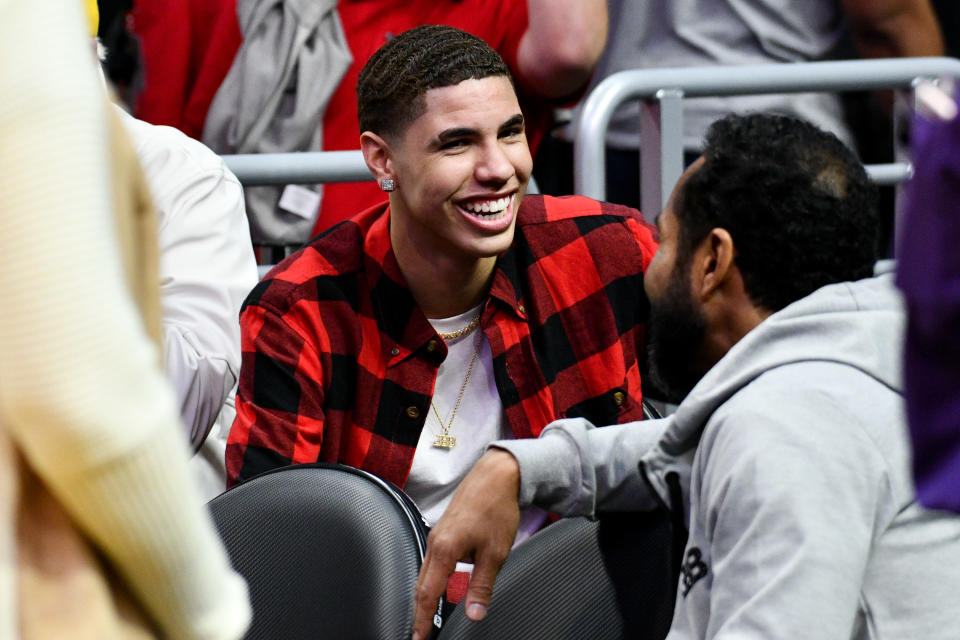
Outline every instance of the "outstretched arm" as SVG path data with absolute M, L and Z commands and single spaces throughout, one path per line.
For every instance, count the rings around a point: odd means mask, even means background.
M 499 441 L 478 462 L 458 487 L 447 510 L 430 534 L 427 552 L 417 585 L 414 622 L 415 638 L 425 638 L 438 600 L 458 561 L 473 561 L 474 569 L 464 602 L 468 617 L 476 621 L 483 618 L 490 600 L 495 579 L 511 547 L 517 530 L 520 507 L 535 505 L 567 516 L 582 515 L 593 516 L 598 508 L 613 510 L 651 508 L 655 504 L 638 472 L 637 460 L 652 446 L 667 424 L 667 420 L 636 422 L 596 429 L 582 418 L 556 421 L 546 428 L 539 439 Z
M 545 98 L 565 98 L 582 89 L 588 80 L 605 47 L 608 27 L 608 14 L 606 0 L 528 0 L 528 27 L 520 42 L 518 52 L 519 81 L 529 90 Z

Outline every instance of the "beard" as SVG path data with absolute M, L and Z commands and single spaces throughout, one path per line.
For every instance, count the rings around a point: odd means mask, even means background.
M 702 313 L 694 304 L 690 296 L 688 282 L 678 275 L 676 268 L 670 278 L 665 292 L 659 300 L 649 299 L 650 311 L 647 326 L 647 347 L 651 381 L 665 396 L 666 401 L 679 404 L 702 377 L 694 365 L 702 352 L 706 333 L 706 320 Z

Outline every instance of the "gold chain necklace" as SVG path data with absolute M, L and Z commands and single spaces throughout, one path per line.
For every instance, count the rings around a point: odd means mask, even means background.
M 477 360 L 482 339 L 482 333 L 477 338 L 474 351 L 464 380 L 460 388 L 456 402 L 447 424 L 443 423 L 435 404 L 431 399 L 431 404 L 436 418 L 441 428 L 441 433 L 437 434 L 432 444 L 436 448 L 451 449 L 456 445 L 456 438 L 450 434 L 456 414 L 460 406 L 475 364 Z M 473 330 L 479 322 L 479 315 L 470 325 L 451 334 L 438 334 L 445 339 L 450 335 L 461 336 Z
M 479 314 L 464 327 L 450 333 L 442 333 L 438 332 L 438 335 L 445 341 L 453 340 L 470 333 L 472 331 L 478 326 L 480 319 L 480 314 Z

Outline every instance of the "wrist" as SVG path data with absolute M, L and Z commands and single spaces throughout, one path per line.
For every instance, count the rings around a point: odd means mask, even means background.
M 520 469 L 519 464 L 515 457 L 507 450 L 496 446 L 491 446 L 482 458 L 484 472 L 496 477 L 499 485 L 509 489 L 510 495 L 519 500 L 520 482 Z

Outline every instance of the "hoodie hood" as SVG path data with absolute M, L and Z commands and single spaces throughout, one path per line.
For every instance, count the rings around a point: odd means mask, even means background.
M 707 372 L 680 405 L 659 442 L 646 454 L 642 463 L 655 490 L 666 500 L 667 490 L 663 477 L 671 471 L 678 473 L 686 490 L 693 455 L 707 422 L 716 409 L 762 374 L 772 369 L 801 362 L 820 361 L 844 364 L 856 368 L 894 391 L 901 392 L 901 356 L 905 322 L 900 296 L 894 287 L 892 273 L 862 280 L 829 285 L 769 316 L 731 348 L 723 358 Z

